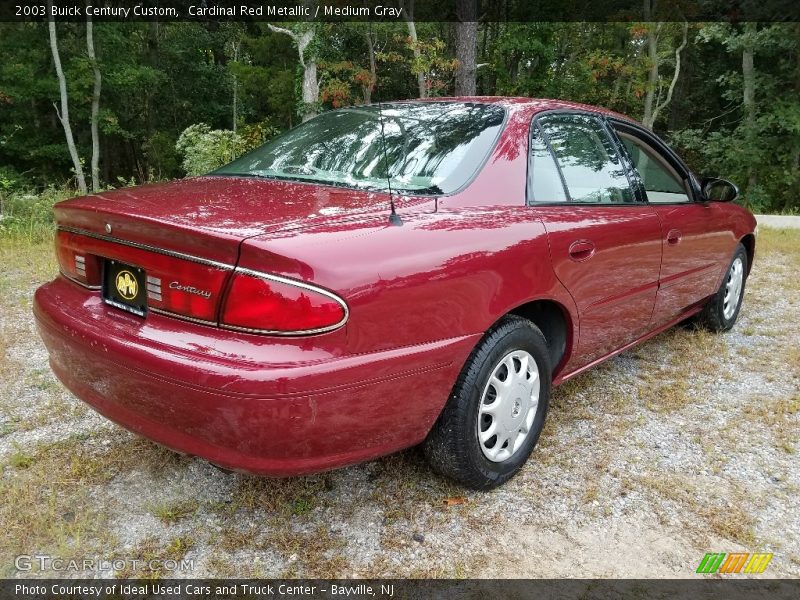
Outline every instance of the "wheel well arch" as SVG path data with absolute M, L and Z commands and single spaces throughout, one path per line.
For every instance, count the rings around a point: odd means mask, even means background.
M 748 261 L 748 275 L 752 268 L 754 256 L 755 248 L 755 235 L 752 233 L 748 233 L 741 238 L 740 242 L 745 248 L 747 252 Z
M 533 322 L 542 332 L 547 342 L 550 354 L 553 376 L 562 368 L 569 356 L 573 342 L 572 328 L 572 321 L 569 313 L 565 307 L 556 301 L 543 299 L 528 302 L 517 307 L 507 313 L 525 318 Z

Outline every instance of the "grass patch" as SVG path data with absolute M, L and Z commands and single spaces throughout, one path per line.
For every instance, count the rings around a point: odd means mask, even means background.
M 301 516 L 311 512 L 314 506 L 313 498 L 309 497 L 301 497 L 289 502 L 289 509 L 291 513 L 296 516 Z
M 0 564 L 3 570 L 0 576 L 13 576 L 13 556 L 21 554 L 46 553 L 66 559 L 80 559 L 100 553 L 112 544 L 107 523 L 108 510 L 91 497 L 89 487 L 99 481 L 96 471 L 78 468 L 77 450 L 81 443 L 77 440 L 66 440 L 59 443 L 46 445 L 35 449 L 17 449 L 11 457 L 12 472 L 0 479 L 0 520 L 3 524 L 3 535 L 0 539 Z
M 274 548 L 279 548 L 286 559 L 296 554 L 297 560 L 287 561 L 287 565 L 280 577 L 285 578 L 309 577 L 330 579 L 348 577 L 349 561 L 344 557 L 345 540 L 339 536 L 333 534 L 324 523 L 309 533 L 296 534 L 282 528 L 274 532 L 269 539 Z
M 13 446 L 14 450 L 8 460 L 8 465 L 16 469 L 27 469 L 34 464 L 35 460 L 33 456 L 24 451 L 18 444 L 14 443 Z
M 198 501 L 194 499 L 179 500 L 167 502 L 150 506 L 148 511 L 164 523 L 168 525 L 176 523 L 181 520 L 194 515 L 197 511 L 199 507 Z
M 756 245 L 756 257 L 755 261 L 757 265 L 759 252 L 764 254 L 777 253 L 784 254 L 790 257 L 796 262 L 800 262 L 800 229 L 777 229 L 759 226 L 759 233 Z
M 4 422 L 0 425 L 0 437 L 3 437 L 12 433 L 19 429 L 19 419 L 12 419 Z
M 21 304 L 20 292 L 24 293 L 24 299 L 30 300 L 28 293 L 35 286 L 50 280 L 54 278 L 58 271 L 58 267 L 53 246 L 52 238 L 42 241 L 32 243 L 22 240 L 11 240 L 0 238 L 0 264 L 4 265 L 0 272 L 0 301 L 6 309 L 18 309 L 29 305 L 25 303 Z
M 233 493 L 232 501 L 228 508 L 231 513 L 241 508 L 250 509 L 262 509 L 270 513 L 276 513 L 285 516 L 293 515 L 298 516 L 304 516 L 311 512 L 316 505 L 319 497 L 326 489 L 326 475 L 287 479 L 270 479 L 247 476 L 241 477 L 236 488 Z
M 54 228 L 53 205 L 57 202 L 75 196 L 76 191 L 65 188 L 49 188 L 37 194 L 19 192 L 10 194 L 0 193 L 0 239 L 17 241 L 23 243 L 33 243 L 42 241 L 51 237 Z
M 171 576 L 174 571 L 164 568 L 171 565 L 171 561 L 178 563 L 178 568 L 188 552 L 195 544 L 194 538 L 185 536 L 172 538 L 165 543 L 154 537 L 149 537 L 138 544 L 134 550 L 115 554 L 111 559 L 124 559 L 129 566 L 125 569 L 114 573 L 116 577 L 122 579 L 134 578 L 141 579 L 158 579 Z M 138 561 L 133 564 L 132 559 Z
M 580 420 L 594 420 L 599 417 L 598 412 L 604 413 L 610 410 L 619 409 L 624 403 L 619 389 L 607 387 L 607 374 L 614 369 L 607 362 L 593 369 L 581 374 L 554 388 L 550 401 L 548 421 L 552 421 L 554 425 L 563 425 Z
M 729 352 L 727 344 L 722 336 L 704 329 L 680 328 L 674 329 L 654 339 L 663 342 L 670 355 L 672 369 L 683 369 L 692 374 L 719 375 L 721 371 L 720 364 L 726 362 L 729 357 Z
M 465 490 L 449 480 L 437 476 L 432 473 L 423 459 L 419 449 L 412 449 L 402 453 L 386 457 L 374 464 L 373 479 L 375 483 L 369 496 L 370 503 L 382 508 L 384 523 L 388 525 L 401 522 L 414 523 L 418 520 L 421 512 L 431 508 L 433 515 L 446 514 L 456 511 L 466 515 L 468 503 L 448 507 L 443 499 L 464 495 Z
M 746 546 L 752 546 L 755 542 L 755 520 L 752 515 L 754 512 L 747 501 L 749 497 L 737 488 L 724 493 L 700 488 L 692 478 L 680 474 L 662 473 L 658 476 L 646 475 L 635 477 L 639 489 L 645 488 L 660 498 L 673 503 L 680 508 L 687 526 L 701 534 L 712 534 L 727 540 L 731 540 Z M 696 518 L 686 519 L 687 513 L 693 514 Z
M 668 413 L 683 409 L 696 401 L 690 391 L 689 385 L 685 379 L 675 380 L 666 382 L 658 381 L 657 376 L 651 374 L 647 374 L 638 389 L 639 396 L 649 409 L 659 413 Z
M 800 395 L 795 394 L 790 397 L 767 399 L 748 404 L 743 408 L 743 412 L 748 422 L 756 421 L 762 424 L 774 438 L 776 447 L 789 454 L 795 454 L 795 445 L 800 438 Z
M 238 551 L 270 551 L 278 554 L 284 562 L 284 570 L 277 576 L 289 578 L 303 577 L 336 578 L 349 576 L 349 562 L 344 551 L 346 542 L 340 535 L 333 533 L 326 524 L 320 524 L 312 528 L 296 531 L 281 516 L 273 515 L 257 525 L 244 529 L 237 527 L 236 518 L 232 517 L 216 547 L 217 551 L 209 561 L 209 568 L 214 576 L 221 577 L 241 576 L 248 577 L 258 576 L 264 577 L 263 566 L 257 563 L 244 565 L 233 562 Z
M 107 483 L 117 475 L 130 469 L 132 461 L 155 465 L 160 468 L 169 463 L 165 456 L 171 453 L 141 438 L 133 438 L 108 446 L 98 443 L 98 438 L 108 435 L 107 430 L 92 434 L 78 433 L 66 439 L 32 448 L 20 448 L 19 453 L 26 456 L 24 468 L 11 465 L 12 471 L 0 479 L 0 520 L 4 528 L 0 543 L 0 577 L 13 575 L 13 556 L 38 552 L 75 560 L 90 556 L 108 556 L 115 543 L 111 536 L 109 524 L 110 507 L 92 493 L 92 489 Z
M 231 519 L 227 526 L 223 530 L 218 547 L 227 552 L 232 553 L 244 548 L 258 548 L 264 546 L 260 540 L 262 531 L 259 527 L 249 527 L 246 529 L 241 529 L 236 526 L 235 519 Z

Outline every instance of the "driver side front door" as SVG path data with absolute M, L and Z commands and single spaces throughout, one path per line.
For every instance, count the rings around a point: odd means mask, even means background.
M 657 327 L 677 318 L 683 313 L 704 301 L 717 290 L 723 266 L 730 259 L 723 255 L 729 251 L 729 233 L 721 226 L 725 221 L 720 214 L 720 206 L 716 203 L 696 201 L 689 172 L 658 138 L 651 133 L 627 123 L 612 123 L 613 128 L 637 170 L 649 204 L 661 221 L 663 254 L 655 308 L 653 313 L 652 328 Z

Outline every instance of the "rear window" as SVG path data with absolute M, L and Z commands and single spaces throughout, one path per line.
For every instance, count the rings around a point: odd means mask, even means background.
M 480 168 L 495 144 L 505 118 L 505 109 L 492 104 L 431 102 L 427 103 L 389 104 L 347 108 L 325 113 L 277 137 L 246 155 L 215 171 L 211 175 L 260 177 L 335 185 L 364 189 L 386 190 L 390 181 L 393 192 L 417 194 L 450 194 L 464 186 Z

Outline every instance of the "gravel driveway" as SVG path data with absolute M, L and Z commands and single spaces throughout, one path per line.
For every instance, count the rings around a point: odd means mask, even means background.
M 488 493 L 467 492 L 429 473 L 418 449 L 321 476 L 275 481 L 222 472 L 198 459 L 177 456 L 102 419 L 65 391 L 52 376 L 30 315 L 30 297 L 36 286 L 55 272 L 50 245 L 20 246 L 0 241 L 0 459 L 3 465 L 0 512 L 5 531 L 0 544 L 0 576 L 25 576 L 12 563 L 17 554 L 47 553 L 58 557 L 187 561 L 193 568 L 174 573 L 153 563 L 90 571 L 84 575 L 202 576 L 691 577 L 706 552 L 767 551 L 775 555 L 764 576 L 800 576 L 800 471 L 797 458 L 800 423 L 799 293 L 800 232 L 761 229 L 755 265 L 739 322 L 731 333 L 719 336 L 687 329 L 671 330 L 558 388 L 540 444 L 522 473 L 501 489 Z

